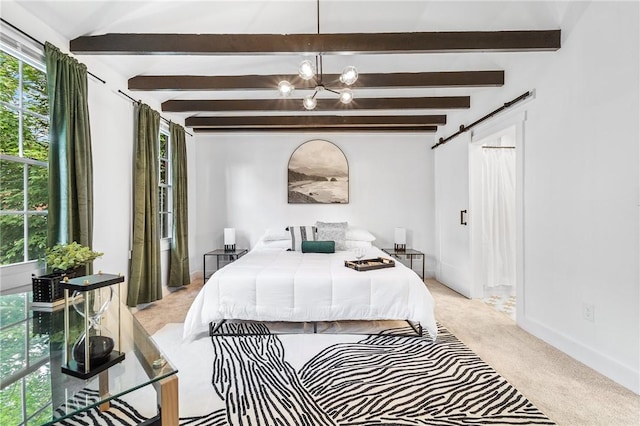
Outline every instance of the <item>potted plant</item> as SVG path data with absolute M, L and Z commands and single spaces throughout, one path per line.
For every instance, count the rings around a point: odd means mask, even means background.
M 48 307 L 56 305 L 62 301 L 64 294 L 58 283 L 66 277 L 73 278 L 86 275 L 86 265 L 104 254 L 93 250 L 76 242 L 72 242 L 68 244 L 58 244 L 45 250 L 45 258 L 47 269 L 50 273 L 39 277 L 32 276 L 33 294 L 33 302 L 34 306 L 46 306 Z
M 58 244 L 45 250 L 45 258 L 47 266 L 54 271 L 69 271 L 81 267 L 86 267 L 86 264 L 102 256 L 104 253 L 91 250 L 91 249 L 76 242 L 66 244 Z

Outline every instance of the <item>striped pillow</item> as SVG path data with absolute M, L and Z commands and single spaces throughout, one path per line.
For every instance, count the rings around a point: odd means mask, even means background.
M 290 232 L 291 236 L 291 246 L 290 251 L 301 251 L 301 247 L 302 241 L 316 241 L 316 226 L 290 226 L 285 229 Z

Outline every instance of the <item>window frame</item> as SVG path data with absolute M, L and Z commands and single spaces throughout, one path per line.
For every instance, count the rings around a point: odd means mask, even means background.
M 171 241 L 173 234 L 173 195 L 171 149 L 171 137 L 169 127 L 166 123 L 161 123 L 158 138 L 158 180 L 159 208 L 158 212 L 159 228 L 159 238 L 162 244 L 162 249 L 167 249 Z M 166 156 L 162 157 L 162 136 L 165 136 L 166 146 L 165 152 Z M 165 202 L 166 210 L 162 210 L 162 197 L 159 195 L 165 191 L 166 197 Z M 162 166 L 163 162 L 165 167 L 165 182 L 162 182 Z M 166 219 L 166 222 L 162 221 Z
M 46 74 L 44 47 L 27 38 L 8 26 L 3 26 L 0 30 L 0 50 L 20 61 L 19 80 L 19 102 L 17 106 L 8 102 L 0 101 L 3 107 L 18 114 L 18 126 L 19 156 L 0 153 L 0 160 L 12 162 L 23 166 L 23 195 L 22 210 L 0 210 L 0 215 L 23 215 L 23 261 L 10 264 L 0 265 L 0 277 L 3 292 L 30 285 L 31 281 L 31 275 L 44 273 L 44 262 L 40 259 L 28 259 L 29 255 L 28 247 L 29 223 L 29 216 L 48 216 L 48 210 L 28 210 L 29 179 L 29 167 L 48 167 L 48 162 L 25 157 L 22 157 L 24 148 L 24 125 L 25 115 L 29 115 L 45 121 L 49 124 L 49 116 L 44 116 L 28 109 L 23 103 L 24 98 L 23 85 L 23 64 L 26 64 Z

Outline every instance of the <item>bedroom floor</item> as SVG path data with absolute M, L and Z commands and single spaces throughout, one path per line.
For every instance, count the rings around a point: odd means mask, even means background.
M 480 300 L 469 300 L 436 281 L 427 279 L 426 284 L 436 300 L 436 319 L 508 380 L 548 416 L 560 425 L 640 425 L 640 397 L 536 338 L 519 328 L 511 318 Z M 162 300 L 152 304 L 145 309 L 137 311 L 135 315 L 149 333 L 153 334 L 166 324 L 183 322 L 189 306 L 202 286 L 202 279 L 169 294 Z

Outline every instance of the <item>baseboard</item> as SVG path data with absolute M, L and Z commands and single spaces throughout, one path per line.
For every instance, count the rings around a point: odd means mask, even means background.
M 536 320 L 518 315 L 517 323 L 522 329 L 539 338 L 575 359 L 637 394 L 640 395 L 640 371 L 635 370 L 631 367 L 627 366 L 596 350 L 579 342 L 567 335 L 554 330 Z

